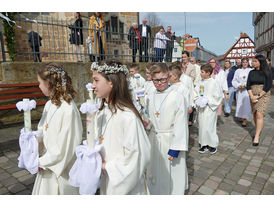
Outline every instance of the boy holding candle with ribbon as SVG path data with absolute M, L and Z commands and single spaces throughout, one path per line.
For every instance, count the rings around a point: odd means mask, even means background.
M 48 63 L 40 68 L 38 72 L 38 78 L 39 86 L 45 96 L 49 97 L 50 100 L 46 103 L 41 120 L 38 125 L 38 130 L 42 135 L 38 137 L 38 141 L 42 146 L 42 150 L 38 152 L 42 155 L 39 158 L 39 170 L 34 185 L 32 193 L 34 195 L 59 195 L 66 194 L 70 195 L 75 194 L 79 194 L 78 189 L 70 185 L 68 181 L 68 173 L 75 159 L 75 147 L 81 143 L 83 130 L 80 115 L 76 105 L 73 100 L 76 94 L 73 88 L 71 79 L 63 69 L 62 66 L 56 63 Z
M 217 152 L 217 147 L 219 142 L 217 132 L 216 133 L 217 115 L 218 107 L 222 101 L 223 95 L 221 87 L 215 79 L 211 78 L 211 75 L 213 71 L 212 67 L 208 64 L 201 67 L 201 74 L 202 80 L 198 82 L 195 88 L 195 95 L 194 100 L 199 110 L 198 116 L 199 130 L 199 136 L 198 138 L 200 146 L 199 153 L 204 153 L 209 150 L 210 154 L 213 154 Z
M 156 89 L 154 92 L 150 93 L 148 99 L 148 113 L 153 127 L 152 131 L 149 135 L 152 147 L 151 155 L 152 154 L 150 166 L 148 172 L 149 188 L 152 195 L 165 195 L 178 194 L 182 195 L 188 187 L 188 179 L 186 163 L 186 152 L 188 149 L 188 137 L 187 114 L 187 103 L 182 94 L 172 89 L 168 84 L 170 76 L 167 65 L 164 63 L 157 63 L 151 67 L 151 74 L 152 80 Z
M 142 123 L 141 117 L 134 105 L 128 87 L 127 76 L 129 73 L 128 69 L 118 61 L 110 61 L 94 62 L 91 66 L 93 73 L 93 88 L 97 97 L 101 99 L 101 104 L 99 110 L 96 114 L 95 119 L 95 135 L 100 141 L 102 145 L 101 155 L 103 161 L 101 179 L 100 194 L 104 195 L 117 194 L 121 195 L 126 194 L 149 194 L 145 179 L 145 171 L 150 159 L 150 144 Z

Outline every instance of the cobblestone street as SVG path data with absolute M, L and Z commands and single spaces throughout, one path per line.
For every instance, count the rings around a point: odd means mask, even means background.
M 240 123 L 232 115 L 227 118 L 223 116 L 218 121 L 219 148 L 217 154 L 211 155 L 208 152 L 203 154 L 198 153 L 197 130 L 196 125 L 192 126 L 190 130 L 189 150 L 187 160 L 189 180 L 189 188 L 185 193 L 189 195 L 194 194 L 212 195 L 215 194 L 224 195 L 228 194 L 235 195 L 244 195 L 248 194 L 253 195 L 261 194 L 266 195 L 273 195 L 274 193 L 274 96 L 272 96 L 270 105 L 267 113 L 265 117 L 265 124 L 260 139 L 260 144 L 257 148 L 252 146 L 252 136 L 255 131 L 253 120 L 249 120 L 246 128 L 241 127 Z M 0 194 L 15 194 L 22 195 L 31 194 L 35 176 L 17 167 L 19 152 L 18 137 L 23 124 L 18 125 L 14 125 L 8 128 L 4 128 L 0 130 Z M 33 124 L 33 129 L 37 124 L 37 122 Z M 235 112 L 235 104 L 232 111 Z

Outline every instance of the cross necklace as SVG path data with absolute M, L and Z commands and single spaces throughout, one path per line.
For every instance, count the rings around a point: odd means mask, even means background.
M 158 119 L 159 114 L 160 115 L 159 111 L 161 110 L 162 105 L 166 99 L 168 95 L 169 95 L 172 90 L 171 89 L 162 101 L 158 110 L 158 112 L 155 105 L 155 95 L 157 91 L 154 92 L 154 108 L 156 112 L 155 113 L 155 114 Z
M 104 135 L 106 131 L 106 129 L 110 120 L 113 116 L 113 113 L 110 118 L 108 120 L 105 127 L 103 132 L 102 133 L 103 125 L 103 117 L 101 120 L 101 132 L 102 132 L 99 138 L 99 142 L 101 145 L 104 139 Z M 104 109 L 104 113 L 105 115 L 105 111 Z M 102 117 L 104 116 L 103 114 Z
M 45 130 L 48 131 L 46 130 L 50 127 L 48 125 L 56 112 L 58 110 L 58 106 L 57 109 L 56 109 L 51 117 L 47 123 L 46 121 Z M 50 106 L 50 107 L 48 111 L 50 111 L 51 105 Z

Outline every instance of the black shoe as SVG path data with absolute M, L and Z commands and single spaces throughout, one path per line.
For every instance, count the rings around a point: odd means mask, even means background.
M 217 152 L 217 148 L 211 147 L 209 147 L 209 150 L 210 154 L 215 154 Z
M 259 145 L 259 141 L 258 143 L 254 143 L 253 141 L 252 145 L 256 147 L 257 146 Z
M 225 117 L 229 117 L 231 115 L 229 113 L 225 113 L 224 115 Z
M 205 146 L 201 147 L 198 151 L 200 153 L 205 153 L 207 150 L 208 152 L 208 150 L 207 146 Z
M 246 127 L 247 125 L 243 123 L 242 124 L 241 123 L 242 127 Z

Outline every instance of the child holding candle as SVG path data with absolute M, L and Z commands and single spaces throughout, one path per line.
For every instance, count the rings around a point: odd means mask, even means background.
M 209 150 L 210 154 L 214 154 L 217 152 L 217 148 L 219 141 L 216 129 L 217 121 L 217 114 L 218 108 L 222 100 L 223 96 L 222 89 L 216 80 L 211 77 L 213 70 L 211 66 L 208 64 L 201 67 L 201 74 L 202 80 L 197 83 L 195 87 L 195 95 L 194 100 L 199 109 L 198 117 L 199 129 L 199 136 L 198 138 L 200 146 L 199 153 L 204 153 Z
M 101 181 L 100 194 L 104 195 L 117 194 L 121 195 L 126 194 L 148 194 L 144 172 L 150 160 L 150 144 L 144 128 L 140 114 L 136 109 L 132 101 L 128 87 L 127 76 L 129 73 L 127 68 L 119 62 L 110 60 L 105 62 L 93 63 L 91 67 L 93 74 L 93 87 L 97 97 L 102 100 L 99 110 L 96 114 L 95 119 L 96 137 L 98 137 L 103 147 L 101 152 L 102 160 L 103 158 Z
M 34 185 L 32 193 L 34 195 L 59 195 L 66 194 L 70 195 L 74 194 L 78 194 L 78 188 L 72 187 L 68 182 L 68 174 L 75 159 L 75 147 L 81 143 L 83 130 L 79 112 L 73 100 L 76 94 L 73 88 L 71 79 L 63 69 L 61 65 L 54 63 L 48 63 L 40 68 L 38 72 L 38 78 L 39 86 L 45 96 L 48 96 L 50 100 L 46 103 L 41 120 L 38 125 L 38 131 L 40 131 L 42 135 L 38 139 L 38 140 L 42 146 L 39 152 L 41 155 L 39 158 L 39 170 Z

